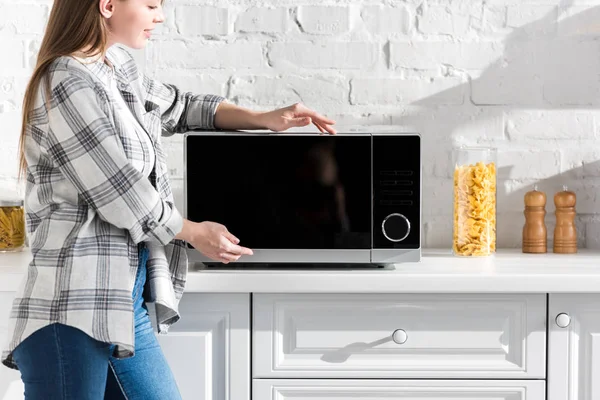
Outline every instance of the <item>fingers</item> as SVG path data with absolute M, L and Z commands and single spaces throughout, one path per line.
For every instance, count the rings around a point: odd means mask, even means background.
M 312 121 L 310 117 L 301 117 L 299 118 L 291 118 L 287 120 L 289 126 L 292 127 L 301 127 L 309 125 Z
M 227 249 L 228 252 L 233 254 L 240 255 L 253 255 L 253 251 L 251 249 L 237 245 L 233 244 L 230 244 Z
M 252 250 L 247 248 L 231 244 L 230 250 L 222 252 L 218 254 L 218 261 L 225 262 L 223 263 L 233 262 L 237 261 L 242 255 L 251 255 L 253 254 Z
M 206 256 L 212 260 L 224 263 L 224 264 L 228 264 L 230 262 L 234 262 L 238 260 L 241 256 L 240 255 L 236 255 L 225 252 L 219 252 L 221 253 L 216 252 L 218 253 L 204 253 Z
M 225 264 L 228 264 L 229 262 L 233 262 L 237 261 L 240 257 L 239 255 L 235 255 L 227 253 L 216 253 L 212 254 L 205 254 L 207 257 L 215 261 L 221 262 Z
M 338 132 L 329 125 L 335 124 L 335 121 L 324 116 L 320 114 L 315 111 L 310 109 L 299 103 L 294 105 L 296 112 L 304 117 L 307 116 L 312 120 L 312 122 L 320 131 L 322 133 L 336 134 Z M 304 126 L 307 124 L 299 125 L 300 126 Z
M 337 133 L 335 129 L 333 128 L 327 123 L 322 120 L 314 118 L 313 119 L 314 124 L 319 128 L 319 130 L 323 133 L 325 133 L 325 131 L 328 133 L 333 135 Z
M 224 236 L 229 239 L 232 243 L 237 244 L 241 241 L 237 238 L 237 237 L 230 233 L 231 232 L 226 231 L 225 233 L 224 231 Z
M 294 106 L 297 110 L 303 114 L 308 116 L 322 125 L 332 125 L 336 123 L 335 121 L 326 117 L 307 107 L 300 103 L 298 103 Z
M 251 255 L 253 254 L 252 250 L 240 246 L 232 245 L 231 250 L 226 250 L 212 256 L 208 257 L 226 264 L 230 262 L 237 262 L 242 255 Z
M 231 240 L 224 235 L 222 238 L 221 247 L 220 245 L 222 251 L 228 253 L 235 255 L 254 255 L 251 249 L 234 244 Z
M 320 124 L 325 125 L 334 125 L 336 122 L 333 120 L 325 117 L 315 112 L 314 115 L 312 115 L 310 116 Z
M 328 125 L 324 125 L 324 129 L 329 133 L 332 135 L 338 134 L 337 133 L 337 131 L 333 128 Z
M 320 125 L 324 127 L 326 125 L 334 125 L 335 121 L 322 115 L 317 112 L 307 108 L 305 113 L 309 116 Z
M 338 134 L 337 133 L 337 131 L 333 128 L 328 125 L 325 125 L 321 123 L 315 122 L 313 122 L 317 127 L 323 134 L 328 133 L 332 135 Z
M 320 132 L 324 134 L 325 133 L 327 132 L 317 123 L 313 121 L 313 124 L 318 128 Z
M 312 122 L 319 130 L 322 133 L 336 134 L 337 132 L 332 128 L 328 125 L 324 123 L 311 118 L 312 117 L 302 117 L 300 118 L 294 118 L 288 120 L 288 124 L 292 127 L 301 127 L 309 125 Z
M 220 261 L 226 263 L 233 262 L 237 261 L 240 257 L 240 255 L 235 255 L 228 253 L 220 253 L 219 256 L 218 261 Z

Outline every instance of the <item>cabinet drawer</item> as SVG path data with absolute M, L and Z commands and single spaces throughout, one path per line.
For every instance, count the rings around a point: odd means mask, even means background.
M 441 400 L 456 399 L 499 400 L 545 400 L 545 381 L 496 381 L 492 380 L 484 381 L 414 380 L 380 380 L 262 380 L 258 379 L 253 381 L 253 398 L 264 400 L 320 400 L 325 399 L 388 400 L 392 399 L 413 400 Z
M 484 378 L 545 378 L 546 340 L 546 299 L 544 294 L 430 294 L 255 294 L 253 305 L 253 376 L 257 378 Z

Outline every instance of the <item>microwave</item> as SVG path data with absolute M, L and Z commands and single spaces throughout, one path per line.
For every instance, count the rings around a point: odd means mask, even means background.
M 421 257 L 422 185 L 421 136 L 415 133 L 339 133 L 335 136 L 312 133 L 269 133 L 238 131 L 195 131 L 184 134 L 184 216 L 191 221 L 212 221 L 222 224 L 241 241 L 239 245 L 253 249 L 254 255 L 240 257 L 237 263 L 288 264 L 383 264 L 419 261 Z M 188 244 L 189 261 L 220 265 L 194 249 Z

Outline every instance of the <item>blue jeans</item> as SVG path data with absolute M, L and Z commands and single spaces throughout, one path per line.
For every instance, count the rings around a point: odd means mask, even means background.
M 114 345 L 95 340 L 79 329 L 58 323 L 51 324 L 35 332 L 21 343 L 14 351 L 13 355 L 24 383 L 26 400 L 99 400 L 103 399 L 118 400 L 180 400 L 181 398 L 176 382 L 155 336 L 142 294 L 146 277 L 146 264 L 148 257 L 148 248 L 140 247 L 140 262 L 132 294 L 134 302 L 135 324 L 135 356 L 125 359 L 117 359 L 111 356 Z

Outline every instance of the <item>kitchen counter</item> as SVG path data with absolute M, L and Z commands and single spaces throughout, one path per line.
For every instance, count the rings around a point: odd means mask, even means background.
M 419 382 L 433 398 L 446 399 L 460 393 L 477 399 L 566 400 L 571 392 L 595 394 L 595 381 L 585 372 L 600 370 L 596 337 L 600 337 L 600 250 L 582 250 L 576 255 L 545 254 L 539 255 L 522 254 L 520 249 L 503 249 L 490 258 L 455 258 L 448 249 L 423 251 L 422 262 L 397 264 L 379 269 L 338 269 L 328 268 L 298 269 L 245 267 L 234 264 L 218 268 L 191 264 L 186 292 L 179 305 L 182 319 L 170 329 L 168 335 L 156 335 L 175 375 L 184 399 L 222 399 L 227 392 L 232 399 L 274 399 L 289 396 L 305 399 L 321 396 L 343 398 L 351 391 L 360 399 L 384 399 L 393 394 L 400 398 L 415 396 L 415 382 Z M 0 254 L 0 308 L 6 317 L 0 318 L 0 340 L 3 335 L 15 292 L 24 276 L 30 257 L 28 250 L 17 254 Z M 9 393 L 2 398 L 23 400 L 23 388 L 18 371 L 4 369 L 0 378 L 0 393 Z M 150 306 L 151 321 L 155 320 L 154 307 Z
M 190 266 L 186 291 L 203 293 L 409 293 L 600 293 L 600 251 L 584 249 L 573 255 L 566 255 L 549 253 L 540 255 L 522 254 L 520 249 L 501 249 L 494 256 L 485 258 L 466 258 L 453 256 L 449 250 L 428 249 L 424 251 L 421 262 L 396 264 L 383 268 L 340 268 L 324 267 L 298 270 L 287 267 L 242 267 L 232 264 L 222 267 L 207 267 L 200 263 Z M 18 253 L 0 254 L 0 291 L 15 291 L 24 275 L 31 256 L 28 250 Z

